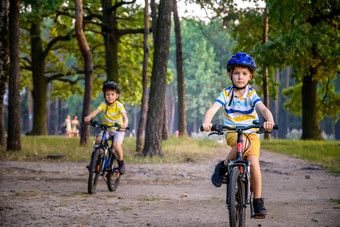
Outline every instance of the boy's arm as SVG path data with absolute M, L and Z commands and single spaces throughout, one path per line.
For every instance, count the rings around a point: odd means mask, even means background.
M 121 126 L 122 129 L 125 129 L 128 125 L 128 118 L 126 112 L 123 112 L 122 114 L 123 118 L 123 122 Z
M 266 120 L 263 125 L 265 130 L 269 131 L 273 129 L 274 123 L 274 121 L 273 116 L 271 112 L 262 102 L 258 102 L 256 105 L 256 108 L 260 111 L 262 115 L 265 119 Z
M 216 102 L 207 110 L 207 111 L 204 118 L 203 123 L 203 129 L 206 131 L 210 131 L 210 130 L 212 126 L 212 125 L 211 121 L 214 116 L 221 106 L 222 105 Z
M 95 109 L 94 111 L 89 114 L 89 115 L 84 118 L 85 123 L 86 122 L 90 122 L 90 120 L 98 114 L 101 110 L 99 109 Z

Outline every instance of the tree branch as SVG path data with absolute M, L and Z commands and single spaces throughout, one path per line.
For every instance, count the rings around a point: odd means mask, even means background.
M 67 76 L 74 76 L 73 74 L 69 73 L 65 74 L 59 73 L 57 74 L 55 74 L 51 76 L 47 77 L 47 81 L 50 82 L 54 80 L 63 81 L 63 82 L 67 82 L 73 85 L 74 84 L 75 84 L 79 81 L 83 79 L 85 79 L 81 76 L 77 77 L 77 79 L 73 80 L 69 78 L 64 78 Z
M 140 28 L 142 29 L 121 29 L 117 31 L 117 33 L 120 37 L 121 36 L 128 34 L 137 34 L 142 33 L 143 35 L 144 31 L 144 28 Z M 150 34 L 152 32 L 152 28 L 150 28 L 149 30 Z
M 137 0 L 133 0 L 131 1 L 125 1 L 117 2 L 108 10 L 111 12 L 115 11 L 117 8 L 123 5 L 135 3 L 136 1 Z
M 45 59 L 48 54 L 48 52 L 52 49 L 53 45 L 59 41 L 66 41 L 71 40 L 72 37 L 74 37 L 74 34 L 71 34 L 75 31 L 73 30 L 72 30 L 65 36 L 60 36 L 56 37 L 49 42 L 46 48 L 43 52 L 43 59 Z

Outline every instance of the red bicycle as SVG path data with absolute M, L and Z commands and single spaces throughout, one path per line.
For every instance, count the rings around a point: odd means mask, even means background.
M 253 211 L 251 202 L 252 198 L 252 194 L 250 188 L 250 162 L 242 158 L 244 152 L 248 150 L 251 144 L 250 140 L 248 138 L 248 134 L 244 133 L 246 130 L 258 128 L 260 130 L 253 133 L 261 134 L 265 132 L 262 124 L 254 120 L 253 125 L 245 126 L 241 126 L 231 127 L 223 125 L 218 125 L 216 124 L 212 126 L 211 131 L 213 131 L 209 136 L 214 134 L 221 135 L 228 131 L 235 131 L 237 134 L 237 156 L 235 160 L 228 160 L 228 170 L 226 174 L 223 179 L 222 183 L 227 184 L 226 193 L 226 206 L 229 212 L 229 217 L 230 227 L 238 226 L 245 227 L 246 208 L 250 206 L 250 210 L 251 218 L 259 219 L 266 217 L 254 214 Z M 245 150 L 243 144 L 243 135 L 249 143 L 247 144 Z M 273 129 L 278 129 L 278 125 L 274 125 Z M 203 131 L 203 127 L 201 126 L 201 131 Z

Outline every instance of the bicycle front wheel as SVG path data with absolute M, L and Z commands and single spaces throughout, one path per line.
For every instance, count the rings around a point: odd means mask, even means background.
M 109 191 L 115 191 L 117 188 L 119 184 L 120 179 L 120 175 L 118 163 L 116 156 L 117 158 L 117 154 L 115 151 L 114 154 L 111 154 L 110 163 L 111 167 L 109 171 L 108 170 L 107 179 L 107 183 Z
M 234 227 L 238 226 L 243 227 L 245 226 L 246 207 L 245 200 L 245 185 L 243 181 L 242 180 L 241 174 L 239 168 L 234 168 L 231 172 L 229 180 L 227 187 L 227 196 L 228 200 L 227 203 L 229 212 L 229 216 L 230 226 Z
M 101 156 L 102 152 L 102 149 L 97 149 L 93 155 L 91 162 L 89 173 L 88 184 L 88 193 L 90 194 L 94 194 L 96 191 L 97 184 L 100 173 L 101 167 L 103 160 Z

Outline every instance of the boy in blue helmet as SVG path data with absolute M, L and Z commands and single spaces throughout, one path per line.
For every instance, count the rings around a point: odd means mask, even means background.
M 103 122 L 101 123 L 111 126 L 115 125 L 117 123 L 119 124 L 121 129 L 126 129 L 128 122 L 128 118 L 124 106 L 118 100 L 120 92 L 120 87 L 116 82 L 110 81 L 106 81 L 103 86 L 103 91 L 105 102 L 103 102 L 92 112 L 87 116 L 84 119 L 85 122 L 88 122 L 100 112 L 103 112 Z M 110 135 L 114 136 L 114 147 L 117 152 L 119 161 L 118 160 L 120 174 L 123 175 L 125 172 L 125 167 L 123 159 L 123 150 L 121 146 L 123 142 L 125 134 L 125 131 L 110 131 Z M 101 132 L 97 135 L 96 144 L 99 144 L 101 140 L 103 132 Z
M 232 85 L 222 90 L 219 97 L 215 101 L 215 102 L 206 113 L 203 122 L 203 127 L 205 131 L 209 131 L 212 126 L 211 120 L 222 105 L 224 109 L 224 124 L 229 126 L 244 125 L 251 125 L 253 121 L 259 119 L 256 110 L 259 110 L 265 119 L 264 125 L 264 129 L 269 131 L 273 129 L 274 123 L 273 116 L 269 109 L 264 105 L 254 89 L 248 84 L 251 80 L 256 67 L 256 65 L 252 57 L 246 53 L 235 53 L 229 60 L 226 66 L 228 71 L 228 75 L 232 82 Z M 261 198 L 262 184 L 262 180 L 259 162 L 260 142 L 258 134 L 251 134 L 251 130 L 244 132 L 249 134 L 249 138 L 251 142 L 251 146 L 243 155 L 244 158 L 250 161 L 251 185 L 254 195 L 254 199 L 253 203 L 255 215 L 265 216 L 267 212 L 264 206 L 263 198 Z M 221 186 L 223 177 L 227 171 L 227 160 L 232 160 L 236 159 L 236 151 L 237 133 L 227 133 L 226 136 L 227 144 L 232 147 L 226 159 L 217 164 L 214 172 L 211 178 L 213 185 L 217 187 Z

